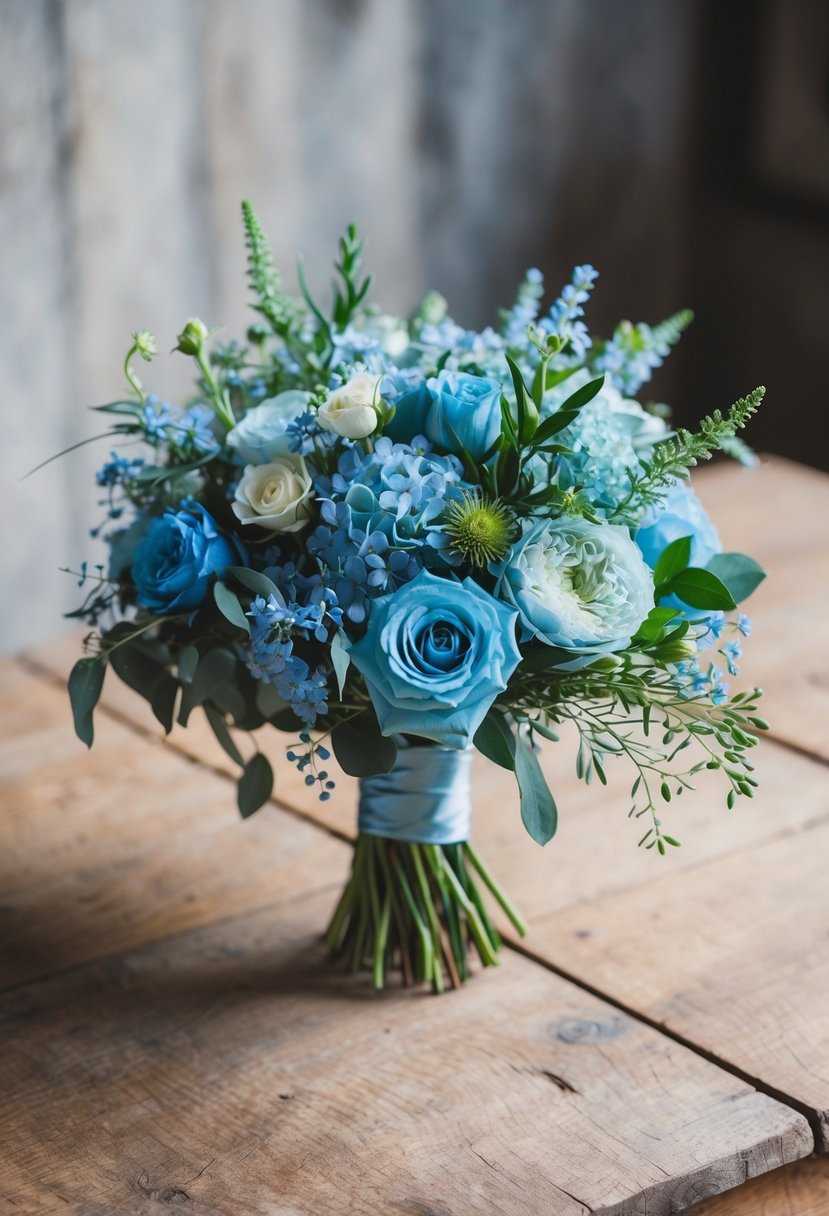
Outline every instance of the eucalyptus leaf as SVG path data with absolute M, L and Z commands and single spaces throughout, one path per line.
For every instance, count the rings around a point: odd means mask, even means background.
M 388 772 L 392 769 L 397 757 L 397 747 L 394 740 L 382 735 L 374 711 L 366 712 L 335 727 L 331 735 L 332 748 L 339 764 L 347 774 L 360 778 Z
M 242 774 L 238 781 L 237 794 L 238 807 L 242 818 L 248 818 L 268 802 L 273 790 L 274 776 L 270 763 L 262 753 L 257 753 L 245 766 Z
M 330 657 L 337 681 L 339 696 L 342 701 L 347 672 L 351 662 L 349 653 L 345 645 L 343 633 L 339 631 L 332 637 L 330 648 Z
M 150 702 L 152 712 L 167 734 L 171 732 L 175 716 L 176 701 L 180 686 L 177 680 L 169 674 L 165 674 L 157 683 L 151 695 Z
M 241 768 L 245 768 L 245 760 L 232 737 L 224 714 L 207 702 L 203 707 L 206 718 L 217 740 L 227 755 Z
M 250 624 L 237 595 L 222 582 L 218 581 L 214 584 L 213 591 L 214 599 L 219 610 L 228 621 L 250 635 Z
M 537 843 L 544 845 L 554 836 L 557 825 L 557 807 L 542 771 L 535 752 L 523 735 L 519 735 L 516 742 L 515 759 L 515 771 L 520 793 L 520 807 L 522 820 L 528 833 Z
M 229 650 L 219 647 L 210 651 L 201 658 L 192 681 L 189 685 L 185 685 L 178 719 L 181 726 L 186 726 L 190 712 L 205 701 L 223 685 L 230 682 L 234 674 L 236 666 L 235 656 Z
M 105 673 L 105 663 L 99 658 L 85 658 L 78 661 L 73 667 L 68 680 L 68 688 L 73 715 L 76 736 L 90 748 L 94 738 L 93 712 L 98 702 L 103 685 Z
M 726 586 L 737 604 L 747 599 L 766 577 L 766 572 L 753 558 L 740 553 L 723 553 L 712 558 L 707 565 L 706 569 L 718 577 Z
M 188 684 L 192 683 L 199 661 L 199 652 L 195 646 L 189 645 L 183 648 L 178 657 L 177 669 L 179 680 L 183 683 Z
M 281 596 L 275 584 L 263 573 L 239 566 L 231 566 L 226 568 L 225 573 L 232 575 L 244 586 L 256 595 L 260 595 L 267 599 L 270 595 L 274 595 L 276 599 L 281 601 Z
M 487 758 L 501 767 L 510 771 L 515 771 L 515 737 L 504 714 L 497 710 L 490 709 L 477 731 L 473 740 L 475 747 Z

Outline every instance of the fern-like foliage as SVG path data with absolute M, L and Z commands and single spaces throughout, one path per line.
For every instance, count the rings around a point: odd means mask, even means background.
M 251 203 L 245 199 L 241 204 L 245 235 L 245 241 L 248 253 L 248 279 L 257 302 L 252 306 L 266 321 L 276 335 L 284 338 L 289 331 L 294 310 L 282 292 L 280 278 L 274 265 L 269 243 Z
M 710 459 L 714 452 L 723 448 L 747 423 L 756 412 L 765 394 L 765 386 L 758 386 L 752 393 L 734 403 L 725 415 L 718 409 L 701 420 L 698 431 L 694 433 L 679 427 L 674 434 L 654 447 L 650 457 L 641 463 L 639 470 L 630 470 L 631 489 L 614 514 L 615 519 L 629 517 L 643 508 L 658 502 L 675 480 L 687 478 L 690 469 L 701 461 Z

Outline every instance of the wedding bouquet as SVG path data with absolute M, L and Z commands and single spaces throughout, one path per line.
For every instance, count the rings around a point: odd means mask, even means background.
M 655 327 L 622 323 L 607 341 L 592 340 L 582 317 L 597 271 L 581 265 L 552 306 L 544 310 L 542 275 L 530 270 L 498 327 L 473 333 L 452 320 L 442 297 L 431 292 L 408 319 L 385 315 L 367 303 L 369 280 L 361 275 L 361 242 L 352 226 L 341 240 L 330 309 L 312 296 L 300 266 L 301 299 L 284 293 L 257 217 L 246 202 L 243 211 L 256 319 L 243 342 L 221 342 L 198 318 L 186 322 L 174 349 L 195 362 L 194 396 L 179 409 L 145 390 L 134 365 L 155 355 L 153 335 L 135 331 L 124 365 L 128 389 L 123 399 L 98 407 L 120 445 L 97 474 L 105 517 L 98 530 L 109 545 L 108 565 L 79 571 L 87 599 L 74 615 L 94 626 L 69 680 L 76 732 L 91 746 L 92 716 L 108 668 L 148 701 L 165 732 L 201 710 L 226 754 L 239 766 L 238 807 L 246 818 L 271 798 L 274 771 L 253 736 L 267 725 L 289 734 L 287 757 L 323 801 L 331 798 L 330 754 L 360 782 L 359 830 L 351 876 L 329 927 L 328 945 L 355 970 L 368 963 L 377 986 L 397 967 L 406 983 L 459 984 L 468 974 L 470 946 L 490 965 L 500 944 L 483 895 L 487 889 L 521 933 L 524 923 L 470 844 L 470 762 L 474 749 L 515 775 L 521 818 L 532 839 L 544 845 L 556 831 L 557 806 L 539 765 L 537 743 L 571 722 L 579 731 L 578 775 L 604 783 L 607 757 L 624 756 L 632 767 L 630 816 L 646 822 L 639 844 L 662 854 L 679 842 L 663 828 L 663 808 L 704 767 L 722 775 L 728 806 L 756 787 L 749 753 L 765 723 L 757 714 L 757 690 L 728 697 L 725 674 L 734 673 L 749 620 L 735 609 L 764 576 L 749 556 L 722 552 L 717 533 L 686 481 L 689 468 L 721 448 L 746 461 L 751 455 L 737 435 L 763 398 L 761 389 L 703 420 L 697 433 L 669 429 L 666 408 L 635 399 L 691 318 L 683 312 Z

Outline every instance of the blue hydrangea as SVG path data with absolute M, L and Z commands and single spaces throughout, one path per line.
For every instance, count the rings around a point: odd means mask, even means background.
M 293 638 L 297 635 L 306 639 L 313 638 L 324 643 L 328 638 L 330 627 L 341 624 L 341 611 L 336 605 L 321 599 L 304 603 L 288 602 L 281 591 L 267 597 L 257 596 L 247 614 L 251 621 L 251 634 L 246 653 L 246 663 L 254 678 L 273 685 L 278 696 L 285 701 L 303 722 L 313 725 L 319 715 L 327 712 L 327 683 L 330 673 L 322 667 L 312 671 L 304 660 L 293 654 Z

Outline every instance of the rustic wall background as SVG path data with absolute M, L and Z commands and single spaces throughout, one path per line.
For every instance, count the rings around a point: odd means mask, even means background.
M 722 149 L 722 115 L 746 114 L 718 87 L 735 75 L 731 38 L 750 101 L 752 73 L 778 6 L 733 2 L 726 17 L 712 4 L 654 0 L 354 0 L 0 0 L 0 368 L 2 376 L 3 647 L 10 650 L 54 634 L 77 595 L 73 580 L 57 569 L 96 555 L 87 530 L 97 522 L 92 474 L 107 452 L 105 443 L 83 448 L 21 483 L 19 475 L 54 451 L 96 433 L 96 419 L 83 408 L 121 393 L 121 363 L 131 328 L 150 327 L 167 351 L 186 317 L 195 314 L 238 333 L 246 322 L 238 200 L 253 199 L 290 283 L 294 251 L 304 251 L 311 281 L 324 282 L 337 233 L 354 217 L 368 237 L 377 295 L 392 309 L 407 310 L 430 285 L 444 291 L 461 321 L 483 324 L 508 298 L 526 265 L 540 265 L 556 288 L 576 261 L 592 260 L 603 273 L 590 313 L 595 329 L 607 329 L 621 316 L 655 320 L 687 303 L 709 314 L 653 388 L 695 414 L 763 381 L 791 382 L 791 359 L 779 357 L 780 326 L 791 328 L 803 371 L 799 399 L 829 371 L 818 298 L 829 264 L 826 220 L 820 199 L 803 214 L 769 220 L 753 195 L 734 183 L 735 147 Z M 156 360 L 151 377 L 161 395 L 182 391 L 190 378 L 186 360 L 174 355 Z M 773 411 L 755 441 L 797 455 L 797 440 L 782 436 Z M 815 0 L 791 0 L 796 31 L 823 18 Z M 790 279 L 811 283 L 807 311 Z M 771 318 L 772 296 L 783 286 L 789 297 Z M 750 118 L 730 139 L 751 140 Z

